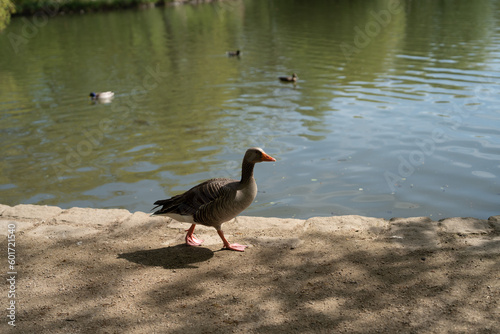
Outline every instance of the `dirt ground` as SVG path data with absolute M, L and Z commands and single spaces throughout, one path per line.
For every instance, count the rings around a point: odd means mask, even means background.
M 0 210 L 1 257 L 0 267 L 6 277 L 15 276 L 15 298 L 7 297 L 12 281 L 7 281 L 0 297 L 4 314 L 0 326 L 1 333 L 340 333 L 500 333 L 500 215 L 484 220 L 469 218 L 450 218 L 438 222 L 422 217 L 387 220 L 356 216 L 313 218 L 308 220 L 243 217 L 223 225 L 228 240 L 251 246 L 243 252 L 221 250 L 222 244 L 213 228 L 197 226 L 197 236 L 206 242 L 200 247 L 188 247 L 182 243 L 187 225 L 139 212 L 132 214 L 125 210 L 68 209 L 28 205 L 2 206 Z M 15 266 L 9 270 L 8 239 L 15 235 Z M 9 302 L 15 301 L 15 328 L 9 323 Z

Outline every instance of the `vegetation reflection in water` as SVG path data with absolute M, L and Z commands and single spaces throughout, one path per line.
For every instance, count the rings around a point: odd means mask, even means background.
M 52 17 L 27 35 L 26 22 L 33 18 L 15 18 L 0 37 L 0 136 L 3 158 L 0 162 L 0 199 L 5 204 L 29 203 L 70 206 L 115 207 L 146 211 L 155 198 L 172 195 L 210 177 L 239 177 L 240 156 L 250 146 L 261 146 L 279 161 L 255 171 L 260 193 L 246 214 L 304 218 L 318 215 L 358 214 L 382 217 L 423 215 L 487 217 L 498 213 L 499 124 L 496 50 L 499 42 L 495 17 L 499 6 L 493 1 L 416 2 L 404 1 L 318 1 L 314 3 L 255 0 L 189 6 Z M 112 104 L 92 104 L 87 97 L 91 91 L 116 91 Z M 280 83 L 278 77 L 296 72 L 300 80 L 295 84 Z M 227 57 L 226 50 L 242 50 L 240 57 Z

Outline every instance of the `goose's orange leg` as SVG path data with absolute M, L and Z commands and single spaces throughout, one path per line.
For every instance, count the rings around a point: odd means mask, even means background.
M 202 243 L 204 241 L 197 238 L 194 235 L 194 230 L 196 226 L 196 224 L 192 224 L 190 228 L 186 231 L 188 232 L 186 235 L 185 240 L 187 245 L 194 246 L 200 246 Z
M 241 245 L 236 243 L 232 244 L 229 243 L 225 237 L 223 231 L 221 230 L 217 230 L 218 233 L 224 244 L 224 248 L 226 249 L 243 252 L 245 248 L 249 247 L 246 245 Z

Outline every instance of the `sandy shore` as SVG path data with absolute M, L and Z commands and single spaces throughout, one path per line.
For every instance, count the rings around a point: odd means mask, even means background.
M 384 219 L 355 216 L 312 218 L 307 220 L 243 217 L 223 225 L 228 240 L 251 246 L 244 252 L 220 251 L 222 244 L 213 228 L 197 227 L 197 235 L 206 241 L 202 247 L 188 247 L 183 244 L 186 225 L 164 218 L 120 209 L 108 210 L 76 208 L 64 210 L 57 207 L 26 205 L 12 207 L 0 205 L 1 269 L 7 281 L 1 295 L 1 332 L 38 333 L 365 333 L 500 333 L 500 215 L 484 220 L 469 218 L 449 218 L 437 222 L 425 217 Z

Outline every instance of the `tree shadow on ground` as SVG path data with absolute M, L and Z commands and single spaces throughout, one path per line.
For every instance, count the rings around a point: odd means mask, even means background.
M 260 243 L 255 239 L 254 246 L 243 252 L 218 252 L 202 247 L 175 246 L 144 250 L 143 245 L 161 241 L 148 234 L 137 234 L 133 244 L 125 244 L 122 237 L 97 240 L 93 237 L 49 244 L 40 243 L 24 244 L 21 255 L 23 272 L 20 276 L 20 305 L 27 301 L 19 310 L 19 325 L 23 332 L 54 333 L 80 332 L 137 333 L 326 333 L 337 332 L 360 333 L 391 332 L 416 333 L 447 333 L 454 332 L 496 333 L 500 295 L 500 243 L 495 239 L 454 236 L 440 239 L 438 248 L 432 233 L 425 232 L 412 238 L 393 238 L 393 231 L 375 237 L 351 233 L 303 232 L 295 236 L 307 242 L 293 248 L 286 243 Z M 416 241 L 429 247 L 416 248 Z M 49 258 L 51 267 L 45 266 Z M 396 236 L 408 235 L 402 232 Z
M 176 315 L 171 333 L 211 333 L 230 332 L 237 327 L 239 332 L 258 333 L 298 333 L 349 332 L 364 333 L 387 332 L 428 333 L 474 331 L 484 333 L 495 333 L 497 300 L 500 295 L 498 249 L 490 249 L 491 253 L 461 244 L 461 239 L 437 249 L 406 249 L 397 247 L 386 239 L 353 239 L 343 236 L 311 233 L 307 238 L 317 244 L 312 247 L 300 247 L 294 250 L 276 247 L 252 248 L 258 255 L 195 275 L 181 281 L 170 282 L 154 289 L 148 294 L 155 307 L 161 307 L 164 312 Z M 207 298 L 193 299 L 189 286 L 195 286 Z M 182 300 L 183 310 L 176 309 L 179 300 Z M 203 322 L 203 328 L 196 327 Z

